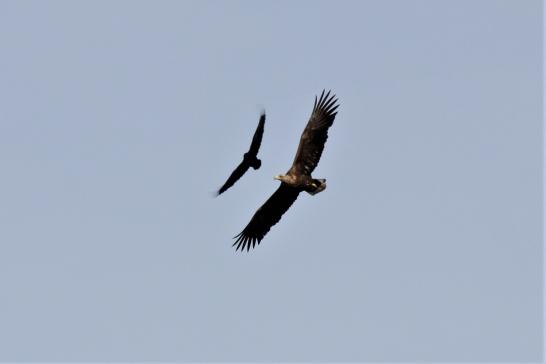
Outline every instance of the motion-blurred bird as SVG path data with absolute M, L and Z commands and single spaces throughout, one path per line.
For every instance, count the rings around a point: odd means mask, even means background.
M 221 194 L 234 185 L 234 183 L 242 177 L 250 167 L 256 170 L 260 168 L 261 164 L 261 160 L 257 158 L 257 156 L 261 143 L 264 130 L 265 118 L 266 118 L 264 110 L 261 114 L 258 125 L 253 137 L 251 145 L 249 151 L 244 154 L 243 160 L 236 168 L 231 174 L 227 180 L 221 188 L 217 192 L 217 196 Z

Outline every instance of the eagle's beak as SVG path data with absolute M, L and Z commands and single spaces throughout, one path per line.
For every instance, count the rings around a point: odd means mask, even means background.
M 277 175 L 273 177 L 275 178 L 273 179 L 277 180 L 281 180 L 280 175 Z

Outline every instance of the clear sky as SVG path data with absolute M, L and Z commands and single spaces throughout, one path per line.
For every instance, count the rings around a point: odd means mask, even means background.
M 541 359 L 542 337 L 542 125 L 542 1 L 482 0 L 360 1 L 0 1 L 0 361 L 528 361 Z M 317 92 L 330 87 L 338 96 L 341 105 L 315 177 L 328 179 L 328 188 L 317 196 L 302 195 L 255 250 L 242 254 L 231 247 L 232 237 L 242 230 L 256 210 L 279 185 L 272 176 L 288 171 Z M 211 197 L 248 149 L 262 107 L 268 112 L 258 171 L 251 171 L 220 198 Z

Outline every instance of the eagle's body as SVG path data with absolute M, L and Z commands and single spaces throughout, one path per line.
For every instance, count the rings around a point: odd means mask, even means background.
M 312 195 L 314 195 L 322 191 L 326 188 L 326 179 L 315 179 L 310 176 L 306 175 L 301 175 L 288 174 L 284 175 L 279 175 L 274 178 L 291 187 L 301 192 L 305 191 Z
M 315 104 L 310 118 L 301 136 L 299 145 L 292 165 L 286 174 L 276 176 L 275 179 L 280 180 L 281 184 L 273 194 L 256 212 L 249 223 L 240 234 L 235 237 L 236 250 L 253 247 L 262 240 L 272 226 L 276 224 L 301 193 L 304 191 L 314 195 L 326 189 L 326 179 L 314 179 L 311 174 L 318 164 L 328 136 L 328 129 L 333 124 L 338 106 L 334 94 L 329 98 L 330 92 L 324 95 L 324 90 L 319 99 L 315 98 Z

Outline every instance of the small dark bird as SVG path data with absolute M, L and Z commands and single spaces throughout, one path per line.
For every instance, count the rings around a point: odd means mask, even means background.
M 221 188 L 217 191 L 217 196 L 221 194 L 231 187 L 238 180 L 245 174 L 247 170 L 251 167 L 256 170 L 260 168 L 261 164 L 261 160 L 257 158 L 257 156 L 261 143 L 264 130 L 265 118 L 265 112 L 262 112 L 259 121 L 258 125 L 253 137 L 251 145 L 249 151 L 244 154 L 243 160 L 236 168 L 231 174 L 227 180 Z
M 285 175 L 278 175 L 273 178 L 281 181 L 281 184 L 273 194 L 256 212 L 248 224 L 241 233 L 234 237 L 237 241 L 232 245 L 236 247 L 236 251 L 240 248 L 249 250 L 251 245 L 254 249 L 256 243 L 260 243 L 272 226 L 279 222 L 283 214 L 287 211 L 297 198 L 300 193 L 304 191 L 314 195 L 326 189 L 326 179 L 312 179 L 311 174 L 318 164 L 328 136 L 328 129 L 333 124 L 338 106 L 335 95 L 330 96 L 330 91 L 324 96 L 324 89 L 318 101 L 316 96 L 313 110 L 309 120 L 301 136 L 300 141 L 292 166 Z

